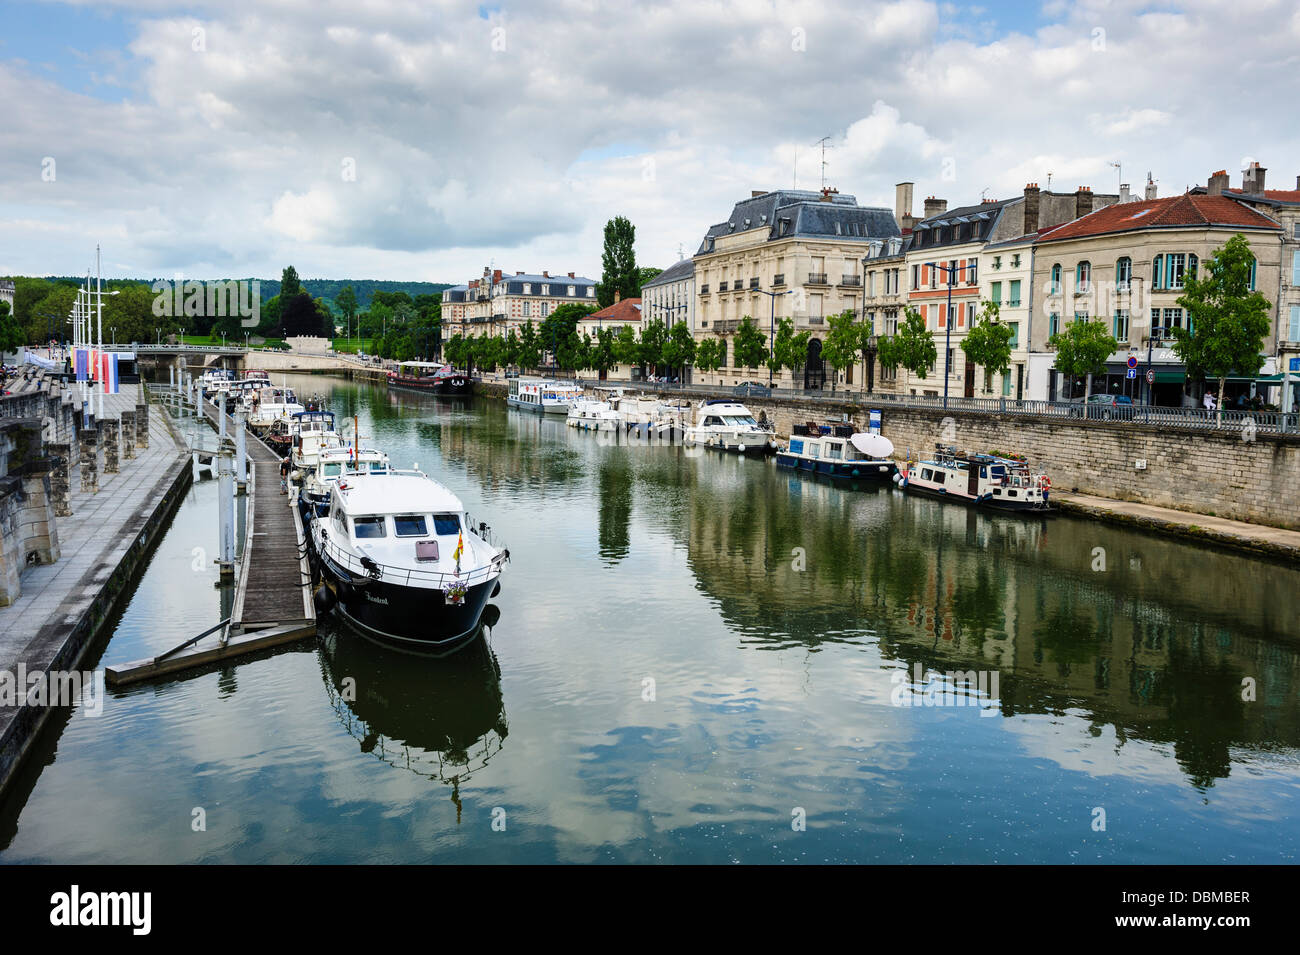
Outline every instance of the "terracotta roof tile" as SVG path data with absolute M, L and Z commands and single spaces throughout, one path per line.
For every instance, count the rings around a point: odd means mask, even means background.
M 1229 197 L 1184 194 L 1169 198 L 1137 201 L 1112 205 L 1048 231 L 1040 237 L 1040 242 L 1047 242 L 1137 230 L 1194 226 L 1222 226 L 1243 228 L 1280 230 L 1278 223 Z
M 1263 198 L 1274 201 L 1289 203 L 1300 203 L 1300 189 L 1294 190 L 1272 190 L 1266 189 L 1263 194 Z M 1251 198 L 1252 194 L 1243 191 L 1239 189 L 1230 189 L 1229 192 L 1236 196 L 1240 196 L 1247 199 Z
M 641 297 L 623 299 L 587 316 L 581 320 L 585 321 L 606 321 L 639 322 L 641 318 Z

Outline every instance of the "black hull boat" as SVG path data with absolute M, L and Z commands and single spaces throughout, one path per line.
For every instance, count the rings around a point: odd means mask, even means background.
M 330 560 L 327 553 L 322 560 L 322 582 L 334 595 L 333 609 L 364 636 L 390 647 L 421 652 L 443 652 L 458 648 L 469 642 L 478 634 L 485 607 L 500 585 L 496 578 L 469 586 L 461 604 L 449 604 L 443 591 L 397 585 L 366 577 L 354 576 Z
M 322 515 L 319 502 L 303 495 L 298 504 L 310 523 L 309 552 L 318 613 L 334 612 L 372 640 L 407 651 L 445 653 L 475 638 L 489 601 L 499 590 L 499 577 L 510 552 L 494 544 L 486 524 L 473 525 L 458 497 L 420 471 L 391 471 L 345 474 L 329 487 L 329 504 Z
M 392 387 L 398 387 L 420 391 L 442 397 L 469 397 L 472 393 L 472 382 L 467 374 L 456 371 L 449 365 L 441 366 L 417 362 L 400 363 L 398 371 L 389 373 L 388 384 Z M 438 369 L 432 374 L 423 374 L 419 372 L 430 367 Z

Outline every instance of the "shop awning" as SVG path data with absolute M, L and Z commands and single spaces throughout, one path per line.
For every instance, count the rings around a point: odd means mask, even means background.
M 1183 383 L 1186 379 L 1186 373 L 1182 370 L 1173 371 L 1169 370 L 1155 370 L 1155 383 Z

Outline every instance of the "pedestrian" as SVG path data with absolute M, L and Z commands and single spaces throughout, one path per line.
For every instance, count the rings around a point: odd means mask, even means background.
M 1214 392 L 1207 390 L 1203 397 L 1203 405 L 1206 410 L 1216 410 L 1216 402 Z
M 289 456 L 285 456 L 282 460 L 280 465 L 281 489 L 281 494 L 287 494 L 287 479 L 290 467 L 290 460 Z

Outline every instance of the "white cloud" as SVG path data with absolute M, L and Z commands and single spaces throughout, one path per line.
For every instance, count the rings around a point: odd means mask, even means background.
M 122 3 L 136 33 L 113 71 L 140 78 L 126 102 L 105 102 L 62 87 L 20 61 L 0 61 L 0 95 L 7 104 L 7 147 L 0 156 L 0 220 L 44 222 L 7 245 L 0 269 L 38 274 L 80 271 L 96 238 L 126 229 L 110 256 L 150 272 L 276 274 L 291 257 L 303 275 L 359 275 L 461 280 L 484 266 L 599 273 L 601 226 L 610 215 L 626 214 L 638 225 L 638 255 L 666 266 L 752 189 L 818 184 L 821 157 L 811 144 L 829 135 L 827 183 L 870 203 L 892 206 L 893 183 L 906 179 L 954 204 L 1018 192 L 1027 181 L 1113 189 L 1115 159 L 1136 179 L 1148 168 L 1167 183 L 1195 183 L 1249 153 L 1290 179 L 1283 164 L 1300 150 L 1300 130 L 1278 118 L 1299 91 L 1294 44 L 1300 20 L 1284 2 L 1240 0 L 1231 19 L 1211 0 L 1062 0 L 1044 5 L 1044 28 L 988 34 L 989 15 L 921 0 L 649 2 L 634 9 L 550 0 L 481 17 L 475 3 L 233 1 L 193 5 L 191 17 L 171 16 L 161 3 Z M 40 164 L 47 155 L 58 159 L 58 181 L 42 182 Z M 355 182 L 339 174 L 348 159 L 355 161 Z M 492 48 L 496 28 L 503 29 L 504 50 Z M 194 29 L 203 29 L 203 50 L 194 50 Z M 83 249 L 62 235 L 87 235 Z

